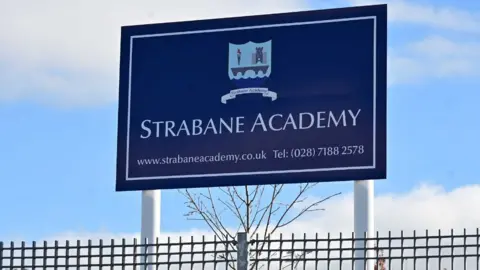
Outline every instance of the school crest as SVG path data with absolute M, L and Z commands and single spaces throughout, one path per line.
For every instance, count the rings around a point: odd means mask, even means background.
M 229 43 L 228 64 L 228 74 L 230 79 L 237 87 L 221 98 L 221 102 L 226 104 L 228 100 L 234 99 L 237 95 L 246 94 L 262 94 L 263 97 L 271 98 L 272 102 L 277 99 L 277 94 L 264 87 L 265 82 L 269 77 L 272 71 L 272 40 L 261 43 L 250 42 L 243 44 L 235 44 Z

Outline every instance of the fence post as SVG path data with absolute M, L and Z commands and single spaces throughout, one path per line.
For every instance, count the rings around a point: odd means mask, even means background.
M 3 242 L 0 242 L 0 269 L 3 269 L 3 246 L 4 246 Z
M 238 234 L 237 232 L 237 270 L 248 270 L 249 258 L 249 254 L 248 244 L 247 233 L 243 232 L 239 232 Z

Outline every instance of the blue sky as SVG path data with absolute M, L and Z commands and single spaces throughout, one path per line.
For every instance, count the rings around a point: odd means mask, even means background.
M 64 29 L 57 25 L 64 19 L 69 28 L 79 24 L 81 16 L 61 17 L 54 23 L 32 4 L 22 14 L 38 20 L 39 28 L 55 25 L 50 32 L 51 38 L 63 45 L 54 50 L 48 42 L 48 37 L 37 37 L 14 17 L 16 11 L 21 10 L 20 1 L 8 0 L 0 3 L 0 25 L 12 24 L 12 28 L 0 27 L 0 177 L 1 181 L 0 196 L 1 214 L 0 239 L 38 239 L 65 232 L 88 232 L 135 233 L 140 229 L 140 192 L 114 193 L 115 171 L 117 106 L 116 101 L 116 55 L 105 44 L 117 45 L 117 38 L 99 31 L 117 30 L 114 25 L 100 26 L 97 34 L 94 25 L 87 23 L 84 27 L 98 38 L 104 38 L 106 42 L 93 42 L 79 32 L 78 40 L 59 39 Z M 480 100 L 480 2 L 473 0 L 444 0 L 396 1 L 390 5 L 389 42 L 390 60 L 388 102 L 388 179 L 376 182 L 376 194 L 401 194 L 411 192 L 422 183 L 442 186 L 448 191 L 478 183 L 480 123 L 478 107 Z M 162 231 L 185 231 L 193 228 L 206 229 L 201 222 L 187 221 L 182 215 L 186 210 L 182 205 L 185 200 L 177 191 L 163 191 L 162 196 Z M 151 7 L 133 14 L 131 19 L 124 21 L 115 17 L 128 14 L 128 4 L 121 4 L 115 10 L 106 5 L 91 13 L 96 23 L 102 23 L 100 14 L 111 11 L 112 15 L 120 23 L 160 21 L 161 8 L 147 1 Z M 317 1 L 271 0 L 260 4 L 260 13 L 269 11 L 270 4 L 276 2 L 279 10 L 309 9 L 371 3 L 367 1 L 328 1 L 319 6 Z M 322 184 L 312 191 L 311 196 L 324 196 L 334 192 L 352 192 L 353 182 Z M 208 17 L 222 16 L 220 11 L 197 10 L 189 12 L 178 19 L 184 19 L 189 16 Z M 230 14 L 240 15 L 249 11 L 233 9 L 240 1 L 231 0 L 230 7 L 220 7 Z M 77 7 L 70 7 L 59 1 L 52 1 L 54 7 L 74 14 Z M 93 1 L 84 1 L 86 6 L 96 7 Z M 167 1 L 159 1 L 171 4 L 173 12 L 179 8 Z M 172 14 L 166 20 L 177 19 Z M 326 210 L 336 211 L 333 206 Z

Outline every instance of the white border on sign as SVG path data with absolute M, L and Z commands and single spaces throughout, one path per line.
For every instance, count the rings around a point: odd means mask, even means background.
M 258 175 L 273 174 L 294 173 L 309 172 L 332 171 L 353 170 L 372 169 L 376 169 L 376 87 L 376 56 L 377 50 L 376 46 L 377 36 L 376 30 L 377 26 L 376 16 L 367 16 L 363 17 L 349 18 L 304 22 L 288 23 L 264 25 L 216 29 L 178 32 L 130 36 L 129 68 L 128 89 L 127 141 L 126 150 L 126 180 L 148 180 L 161 179 L 184 178 L 211 177 L 226 176 Z M 373 166 L 342 167 L 287 170 L 263 171 L 222 173 L 204 174 L 173 175 L 163 176 L 137 177 L 129 177 L 129 156 L 130 122 L 131 90 L 133 43 L 134 39 L 155 37 L 168 36 L 172 36 L 203 33 L 207 33 L 256 29 L 278 27 L 306 25 L 353 21 L 362 20 L 368 20 L 373 19 L 373 53 Z

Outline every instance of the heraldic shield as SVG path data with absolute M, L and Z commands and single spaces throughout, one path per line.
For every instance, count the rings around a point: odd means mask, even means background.
M 262 87 L 271 74 L 272 66 L 272 40 L 266 42 L 260 43 L 249 42 L 244 44 L 235 44 L 229 43 L 228 70 L 229 78 L 238 88 L 223 96 L 221 101 L 225 104 L 229 100 L 234 99 L 237 95 L 255 93 L 260 94 L 264 97 L 268 97 L 275 101 L 277 97 L 276 93 L 269 91 L 268 88 Z

